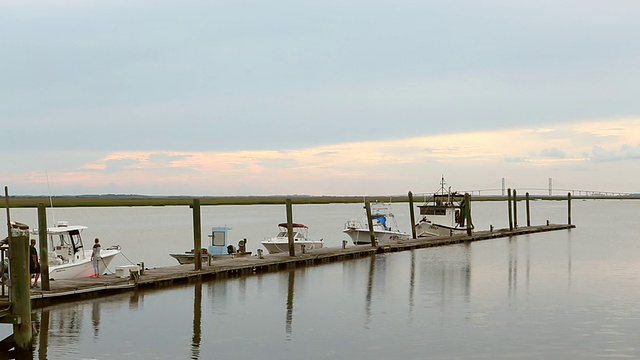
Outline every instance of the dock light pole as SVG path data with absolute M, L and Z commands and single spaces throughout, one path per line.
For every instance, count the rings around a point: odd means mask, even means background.
M 49 256 L 48 245 L 47 232 L 46 209 L 44 203 L 38 203 L 38 226 L 39 242 L 41 277 L 40 276 L 41 282 L 42 290 L 46 291 L 50 291 L 49 265 L 49 261 L 48 256 Z
M 295 256 L 295 251 L 293 235 L 293 221 L 292 206 L 292 202 L 290 198 L 286 198 L 286 210 L 287 226 L 288 242 L 289 256 Z
M 193 206 L 192 204 L 193 212 L 194 238 L 194 260 L 195 270 L 199 272 L 202 268 L 201 239 L 201 218 L 200 199 L 193 199 Z
M 413 195 L 411 191 L 408 192 L 409 205 L 410 215 L 411 225 L 412 235 L 412 239 L 416 239 L 415 219 L 414 212 Z

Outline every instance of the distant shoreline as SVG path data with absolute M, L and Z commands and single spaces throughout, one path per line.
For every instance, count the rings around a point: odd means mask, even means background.
M 192 205 L 194 199 L 199 199 L 201 205 L 207 206 L 216 205 L 247 205 L 284 204 L 287 199 L 291 199 L 292 204 L 319 204 L 342 203 L 362 203 L 365 199 L 371 202 L 409 202 L 408 195 L 400 196 L 309 196 L 302 195 L 254 196 L 152 196 L 127 195 L 81 195 L 77 196 L 55 196 L 50 198 L 46 196 L 9 196 L 9 208 L 23 208 L 36 207 L 41 203 L 48 207 L 53 203 L 53 207 L 90 207 L 139 206 L 187 206 Z M 581 200 L 611 200 L 640 199 L 640 194 L 632 195 L 610 196 L 572 196 L 572 199 Z M 472 195 L 472 201 L 506 201 L 508 197 L 499 195 Z M 556 201 L 567 200 L 567 195 L 530 195 L 530 200 L 547 200 Z M 424 201 L 422 196 L 414 196 L 414 203 L 420 204 Z M 518 193 L 518 201 L 522 201 L 526 198 Z M 6 203 L 2 200 L 0 207 L 6 208 Z

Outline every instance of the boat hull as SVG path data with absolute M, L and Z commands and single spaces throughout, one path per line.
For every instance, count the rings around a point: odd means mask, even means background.
M 371 244 L 371 240 L 370 233 L 368 229 L 346 229 L 342 231 L 347 234 L 351 239 L 354 244 L 358 245 Z M 378 242 L 386 242 L 395 241 L 407 235 L 401 232 L 395 231 L 374 230 L 374 236 Z
M 270 254 L 285 252 L 289 251 L 288 241 L 276 241 L 266 240 L 261 243 Z M 294 249 L 296 253 L 302 253 L 302 245 L 305 245 L 305 251 L 323 248 L 323 241 L 294 241 Z
M 451 236 L 458 235 L 466 233 L 466 229 L 460 228 L 454 228 L 435 224 L 431 222 L 426 221 L 424 222 L 419 222 L 415 228 L 417 237 L 426 237 L 447 236 Z
M 58 265 L 49 265 L 49 276 L 50 280 L 63 280 L 95 276 L 92 261 L 89 255 L 84 258 L 75 260 L 74 262 Z M 108 269 L 110 263 L 116 255 L 120 254 L 120 250 L 102 250 L 101 255 L 102 260 L 99 263 L 100 274 L 104 274 Z
M 192 253 L 176 253 L 178 254 L 173 253 L 175 254 L 168 254 L 179 262 L 179 264 L 193 264 L 195 261 L 195 255 Z M 201 260 L 204 264 L 208 259 L 206 255 L 202 255 L 204 256 L 201 256 Z

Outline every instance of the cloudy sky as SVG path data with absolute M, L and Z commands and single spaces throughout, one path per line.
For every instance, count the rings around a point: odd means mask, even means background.
M 278 1 L 234 0 L 178 1 L 0 0 L 0 112 L 2 139 L 0 143 L 0 181 L 14 195 L 112 193 L 158 195 L 258 195 L 281 194 L 342 195 L 402 194 L 435 191 L 442 175 L 458 190 L 500 189 L 502 177 L 509 188 L 547 189 L 549 177 L 557 189 L 640 192 L 640 2 L 633 0 L 512 1 L 508 0 L 368 0 Z

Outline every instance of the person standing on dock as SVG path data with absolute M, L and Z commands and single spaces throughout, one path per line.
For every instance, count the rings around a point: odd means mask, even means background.
M 39 263 L 37 250 L 35 246 L 36 242 L 36 239 L 31 239 L 30 246 L 30 254 L 29 258 L 30 264 L 29 268 L 30 270 L 30 275 L 34 278 L 34 282 L 29 287 L 33 288 L 37 287 L 37 283 L 39 279 L 40 275 L 40 267 Z
M 93 251 L 91 256 L 95 277 L 99 277 L 100 273 L 99 261 L 101 260 L 100 251 L 101 253 L 101 246 L 98 238 L 95 238 L 93 247 Z

